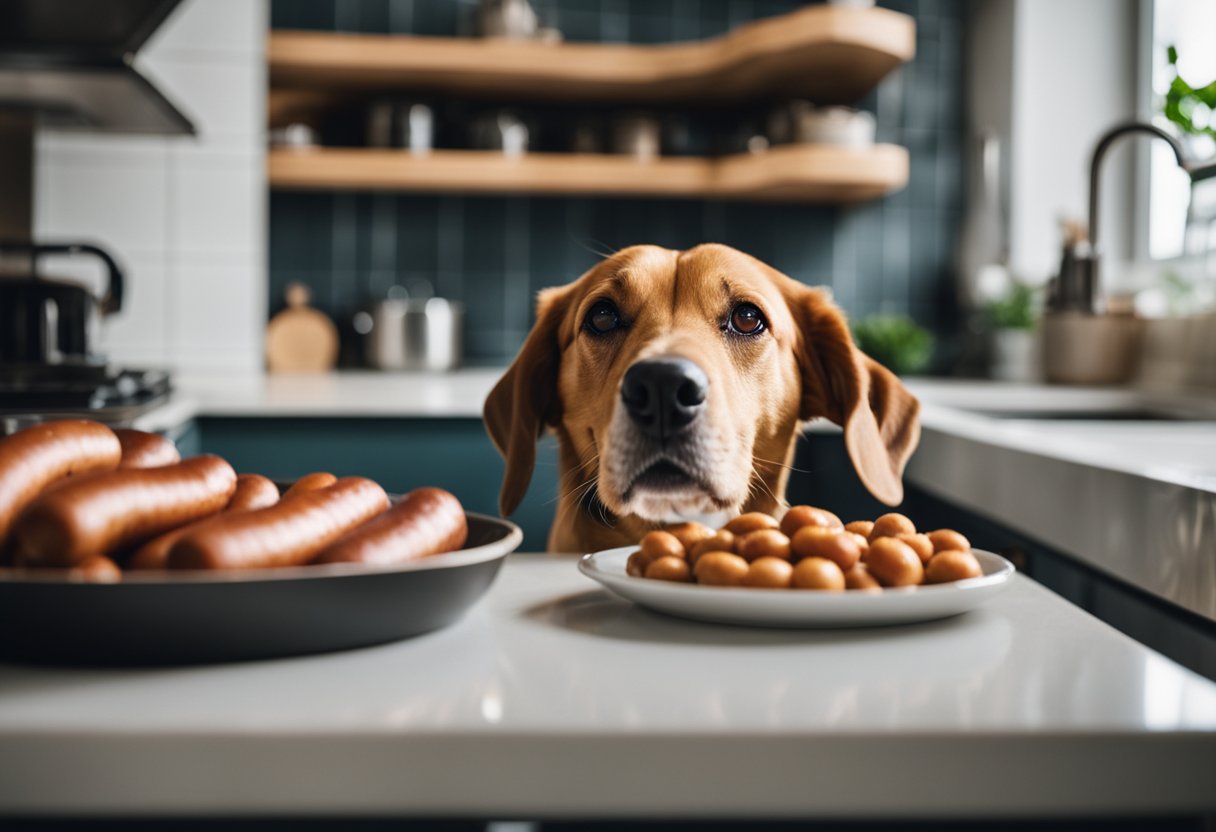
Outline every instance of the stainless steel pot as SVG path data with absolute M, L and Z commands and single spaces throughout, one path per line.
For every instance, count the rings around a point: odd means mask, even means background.
M 363 337 L 365 359 L 370 367 L 383 370 L 448 371 L 461 366 L 464 309 L 462 304 L 437 297 L 423 296 L 409 297 L 402 287 L 393 287 L 387 298 L 373 305 L 369 310 L 356 314 L 352 327 Z M 415 290 L 415 295 L 429 295 L 429 292 Z
M 54 363 L 87 361 L 91 355 L 91 342 L 101 319 L 121 310 L 124 290 L 123 274 L 114 259 L 101 248 L 85 243 L 61 243 L 41 244 L 24 241 L 0 241 L 0 258 L 12 255 L 28 258 L 32 265 L 27 273 L 0 273 L 0 363 Z M 105 292 L 99 297 L 75 282 L 44 277 L 38 274 L 38 260 L 47 255 L 77 256 L 82 254 L 100 258 L 106 269 L 107 283 Z

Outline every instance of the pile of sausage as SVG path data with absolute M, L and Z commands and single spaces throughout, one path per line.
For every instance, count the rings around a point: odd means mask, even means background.
M 182 459 L 172 442 L 156 434 L 110 428 L 88 420 L 64 420 L 42 423 L 0 439 L 0 564 L 18 569 L 59 569 L 70 579 L 107 582 L 121 580 L 123 570 L 250 569 L 344 562 L 389 566 L 461 548 L 467 537 L 466 517 L 460 502 L 451 493 L 435 488 L 417 488 L 392 505 L 384 489 L 370 479 L 315 473 L 301 478 L 282 494 L 274 482 L 258 474 L 237 474 L 225 459 L 210 454 Z
M 899 513 L 886 514 L 873 521 L 863 520 L 843 524 L 835 514 L 813 506 L 792 506 L 780 521 L 758 511 L 737 516 L 716 532 L 700 523 L 684 523 L 647 534 L 626 563 L 629 576 L 716 586 L 737 586 L 768 589 L 867 590 L 949 582 L 982 576 L 982 570 L 966 537 L 948 528 L 920 534 L 910 519 Z

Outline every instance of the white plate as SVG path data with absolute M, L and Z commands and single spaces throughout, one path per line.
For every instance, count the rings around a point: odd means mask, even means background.
M 889 589 L 879 593 L 855 591 L 831 592 L 710 587 L 632 577 L 626 574 L 626 562 L 636 545 L 585 555 L 579 562 L 580 571 L 618 595 L 650 609 L 685 618 L 720 623 L 770 627 L 811 628 L 879 626 L 911 623 L 948 617 L 968 611 L 1002 591 L 1015 571 L 1011 563 L 998 555 L 980 550 L 972 550 L 984 571 L 982 577 L 945 584 Z

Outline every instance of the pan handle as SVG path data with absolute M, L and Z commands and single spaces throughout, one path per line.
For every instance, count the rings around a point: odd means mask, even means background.
M 121 311 L 124 296 L 125 280 L 124 273 L 111 255 L 100 247 L 86 243 L 35 243 L 27 241 L 0 240 L 0 255 L 7 253 L 24 253 L 29 255 L 34 265 L 33 272 L 37 274 L 37 261 L 42 257 L 48 255 L 61 255 L 74 256 L 85 254 L 94 256 L 101 260 L 106 267 L 107 283 L 105 294 L 98 301 L 98 309 L 104 317 Z

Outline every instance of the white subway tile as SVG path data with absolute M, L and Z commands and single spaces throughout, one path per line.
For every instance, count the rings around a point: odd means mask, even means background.
M 179 253 L 205 256 L 240 253 L 259 256 L 265 245 L 265 205 L 264 156 L 260 153 L 213 152 L 201 148 L 183 149 L 175 150 L 172 157 L 172 185 L 170 209 L 171 232 L 174 249 Z
M 261 142 L 264 134 L 266 73 L 263 59 L 259 56 L 253 59 L 230 62 L 210 59 L 168 57 L 145 64 L 145 72 L 169 100 L 193 122 L 199 141 L 205 144 L 221 144 L 229 146 L 245 146 Z
M 172 279 L 170 353 L 174 366 L 180 369 L 230 369 L 259 370 L 263 364 L 262 344 L 266 317 L 265 269 L 235 259 L 230 265 L 201 266 L 179 260 L 171 268 Z
M 269 19 L 268 4 L 263 0 L 185 0 L 170 16 L 152 36 L 140 53 L 151 56 L 178 54 L 206 53 L 224 55 L 263 54 Z
M 130 258 L 124 263 L 126 280 L 124 301 L 122 311 L 104 320 L 100 333 L 98 351 L 107 355 L 110 360 L 121 365 L 166 366 L 169 345 L 169 308 L 171 292 L 167 255 L 157 256 L 138 256 Z
M 169 195 L 167 150 L 162 146 L 125 147 L 99 144 L 88 148 L 56 149 L 41 153 L 36 161 L 35 234 L 42 239 L 56 238 L 95 241 L 124 255 L 164 252 L 167 246 Z

